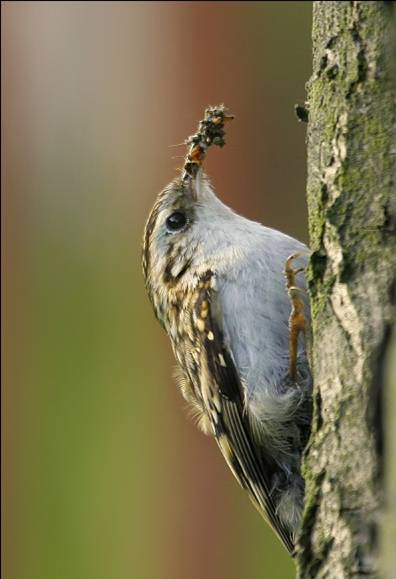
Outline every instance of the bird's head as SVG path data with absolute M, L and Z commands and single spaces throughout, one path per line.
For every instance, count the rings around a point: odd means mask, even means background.
M 149 293 L 165 291 L 180 284 L 191 284 L 193 280 L 211 266 L 210 259 L 216 255 L 216 248 L 223 246 L 222 239 L 226 232 L 232 225 L 232 220 L 237 216 L 216 197 L 207 177 L 200 169 L 193 179 L 184 180 L 180 177 L 171 182 L 159 195 L 152 209 L 145 227 L 143 245 L 143 271 Z

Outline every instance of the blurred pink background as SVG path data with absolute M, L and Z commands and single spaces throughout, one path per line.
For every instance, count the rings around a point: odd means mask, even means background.
M 226 148 L 209 152 L 207 170 L 220 197 L 240 213 L 306 241 L 305 172 L 305 129 L 294 116 L 294 104 L 305 102 L 305 83 L 310 74 L 311 2 L 2 2 L 2 150 L 4 363 L 3 368 L 3 572 L 6 579 L 254 579 L 286 579 L 295 576 L 291 560 L 231 476 L 213 441 L 200 434 L 189 419 L 172 377 L 173 360 L 168 341 L 154 317 L 144 291 L 140 262 L 140 243 L 145 220 L 158 191 L 175 176 L 185 148 L 169 148 L 193 133 L 206 105 L 224 102 L 237 117 L 228 127 Z

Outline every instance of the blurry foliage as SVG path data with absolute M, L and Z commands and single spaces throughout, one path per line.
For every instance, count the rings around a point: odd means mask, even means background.
M 145 295 L 140 270 L 140 240 L 145 218 L 157 191 L 173 176 L 180 161 L 171 157 L 185 152 L 168 148 L 192 133 L 205 105 L 224 101 L 237 116 L 224 149 L 209 158 L 209 171 L 224 200 L 246 215 L 306 240 L 304 130 L 294 117 L 293 104 L 304 101 L 304 83 L 310 68 L 310 2 L 161 3 L 107 2 L 6 2 L 2 4 L 2 39 L 4 162 L 3 180 L 5 349 L 3 422 L 4 462 L 4 576 L 8 579 L 148 579 L 241 578 L 285 579 L 294 575 L 292 562 L 232 478 L 213 442 L 200 435 L 185 415 L 184 406 L 171 377 L 173 361 L 168 342 L 155 321 Z

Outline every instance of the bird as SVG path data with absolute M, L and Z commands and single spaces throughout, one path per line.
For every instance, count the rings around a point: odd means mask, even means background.
M 201 431 L 215 439 L 228 466 L 257 509 L 293 557 L 302 515 L 304 496 L 304 482 L 301 472 L 302 455 L 310 434 L 312 411 L 312 378 L 310 369 L 308 341 L 310 315 L 304 271 L 310 251 L 303 243 L 285 234 L 239 215 L 220 200 L 203 169 L 203 161 L 210 145 L 224 146 L 224 124 L 231 119 L 224 106 L 208 107 L 196 133 L 186 141 L 189 147 L 182 172 L 158 194 L 144 229 L 142 256 L 143 273 L 147 292 L 157 318 L 169 337 L 177 364 L 175 377 L 182 394 L 189 405 Z

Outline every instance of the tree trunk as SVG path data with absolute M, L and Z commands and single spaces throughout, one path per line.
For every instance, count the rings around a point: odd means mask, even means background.
M 396 262 L 396 196 L 395 186 L 396 164 L 396 111 L 392 70 L 393 2 L 346 2 L 313 2 L 313 74 L 308 86 L 308 179 L 307 192 L 312 255 L 308 275 L 312 312 L 313 347 L 311 356 L 314 379 L 314 410 L 313 429 L 303 466 L 306 483 L 306 504 L 297 557 L 300 578 L 316 578 L 379 577 L 379 544 L 382 540 L 384 496 L 384 441 L 391 443 L 384 435 L 382 404 L 385 380 L 384 363 L 389 345 L 393 315 Z

